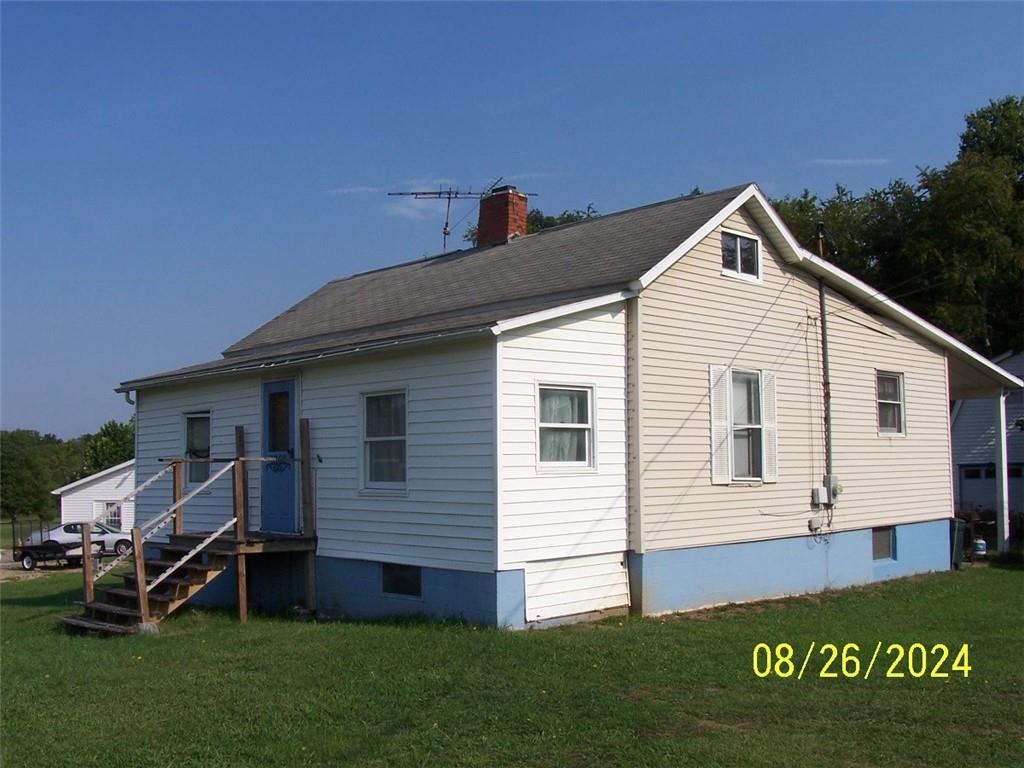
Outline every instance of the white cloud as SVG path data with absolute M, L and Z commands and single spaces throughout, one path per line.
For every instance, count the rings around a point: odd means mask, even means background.
M 809 161 L 814 165 L 829 166 L 843 166 L 847 167 L 856 166 L 878 166 L 887 164 L 891 161 L 886 158 L 822 158 Z
M 415 221 L 421 221 L 441 216 L 443 220 L 443 206 L 445 201 L 434 199 L 419 199 L 409 196 L 393 197 L 384 207 L 384 211 L 390 215 Z
M 354 185 L 356 186 L 346 186 L 329 189 L 324 193 L 330 196 L 341 196 L 357 194 L 374 193 L 381 193 L 387 190 L 382 187 Z

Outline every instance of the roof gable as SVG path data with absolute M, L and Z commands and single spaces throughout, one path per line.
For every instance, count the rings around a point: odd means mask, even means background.
M 380 328 L 393 329 L 398 336 L 408 324 L 434 317 L 442 318 L 447 328 L 454 327 L 463 315 L 480 315 L 480 308 L 536 301 L 540 297 L 563 295 L 570 302 L 625 287 L 642 276 L 738 196 L 753 188 L 747 185 L 691 197 L 679 198 L 546 230 L 496 247 L 460 251 L 332 281 L 225 350 L 226 358 L 272 350 L 302 342 L 323 346 Z M 496 311 L 493 322 L 514 315 L 506 309 Z

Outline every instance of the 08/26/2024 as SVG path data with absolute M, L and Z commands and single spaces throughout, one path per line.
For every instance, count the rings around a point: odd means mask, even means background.
M 891 643 L 883 648 L 884 643 L 878 640 L 873 649 L 869 646 L 864 648 L 853 642 L 843 644 L 811 642 L 805 653 L 799 654 L 791 643 L 779 643 L 773 646 L 763 642 L 754 645 L 752 657 L 753 673 L 760 678 L 772 677 L 803 680 L 810 667 L 810 675 L 822 679 L 867 679 L 874 673 L 892 679 L 907 678 L 947 679 L 952 676 L 961 675 L 967 679 L 971 670 L 969 662 L 969 646 L 965 643 L 958 648 L 939 643 L 928 646 L 922 643 L 903 644 Z

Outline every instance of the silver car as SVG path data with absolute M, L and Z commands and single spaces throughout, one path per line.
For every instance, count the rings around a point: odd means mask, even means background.
M 94 548 L 98 545 L 101 554 L 115 553 L 119 555 L 123 554 L 131 548 L 131 542 L 130 535 L 118 529 L 101 522 L 93 522 L 90 538 Z M 82 522 L 61 525 L 42 533 L 36 533 L 29 537 L 27 544 L 31 546 L 51 542 L 62 544 L 80 543 L 82 536 Z M 81 557 L 81 546 L 76 549 L 69 550 L 66 554 Z

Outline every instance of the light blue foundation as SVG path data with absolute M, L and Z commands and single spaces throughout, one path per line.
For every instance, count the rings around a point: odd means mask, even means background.
M 949 519 L 896 526 L 896 559 L 873 560 L 871 529 L 834 533 L 827 537 L 808 536 L 744 543 L 647 552 L 643 554 L 630 553 L 628 559 L 633 610 L 647 614 L 684 610 L 711 605 L 819 591 L 931 571 L 949 570 L 950 565 Z
M 355 618 L 375 618 L 416 615 L 462 620 L 483 625 L 521 628 L 525 626 L 525 577 L 523 571 L 475 572 L 423 567 L 421 575 L 421 597 L 415 597 L 387 594 L 382 591 L 381 566 L 379 562 L 323 557 L 317 557 L 317 578 L 318 612 L 328 616 L 343 616 Z

